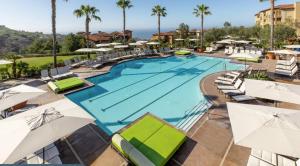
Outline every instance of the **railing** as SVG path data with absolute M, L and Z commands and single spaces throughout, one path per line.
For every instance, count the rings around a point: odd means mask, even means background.
M 209 108 L 213 105 L 211 101 L 204 99 L 206 100 L 202 100 L 190 109 L 189 109 L 185 111 L 183 119 L 176 124 L 176 127 L 185 131 L 188 131 L 202 116 Z

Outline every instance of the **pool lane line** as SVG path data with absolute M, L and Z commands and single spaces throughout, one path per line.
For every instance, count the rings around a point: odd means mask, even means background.
M 158 101 L 162 98 L 173 92 L 175 90 L 179 88 L 192 80 L 196 78 L 200 75 L 211 69 L 216 66 L 220 64 L 221 63 L 223 62 L 221 61 L 219 61 L 219 62 L 212 66 L 207 69 L 205 70 L 207 71 L 202 72 L 180 84 L 181 85 L 177 86 L 174 88 L 170 90 L 166 93 L 162 95 L 146 105 L 136 111 L 124 118 L 118 121 L 121 125 L 123 123 L 121 122 L 131 117 L 137 113 L 141 111 L 154 103 Z
M 126 98 L 119 101 L 105 108 L 102 108 L 101 111 L 105 112 L 106 110 L 116 106 L 127 100 L 128 100 L 133 97 L 138 95 L 159 85 L 162 83 L 167 81 L 171 79 L 180 74 L 189 70 L 206 62 L 210 60 L 205 60 L 205 61 L 198 63 L 195 65 L 189 68 L 179 72 L 174 75 L 155 84 L 150 86 L 151 87 L 148 87 L 130 96 L 126 97 Z
M 158 72 L 158 73 L 145 78 L 138 81 L 125 86 L 115 90 L 103 95 L 89 100 L 89 102 L 93 102 L 93 101 L 109 95 L 119 91 L 123 89 L 125 89 L 129 87 L 144 81 L 154 77 L 156 76 L 164 73 L 171 70 L 184 65 L 190 63 L 194 61 L 190 60 L 186 62 L 175 66 L 160 72 Z

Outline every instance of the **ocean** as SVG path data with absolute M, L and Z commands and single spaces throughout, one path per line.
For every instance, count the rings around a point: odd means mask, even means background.
M 153 34 L 157 33 L 157 29 L 151 29 L 147 30 L 132 30 L 133 32 L 133 37 L 135 38 L 149 40 L 152 36 Z M 171 31 L 171 29 L 162 29 L 161 32 L 166 32 Z

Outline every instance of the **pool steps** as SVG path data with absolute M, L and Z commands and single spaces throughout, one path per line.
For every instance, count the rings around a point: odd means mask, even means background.
M 191 128 L 202 116 L 213 104 L 209 101 L 205 100 L 201 100 L 197 105 L 190 109 L 185 111 L 185 115 L 183 119 L 179 122 L 177 123 L 176 127 L 186 132 L 190 130 Z

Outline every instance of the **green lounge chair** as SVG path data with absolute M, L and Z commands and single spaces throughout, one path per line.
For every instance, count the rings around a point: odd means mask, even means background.
M 121 153 L 124 157 L 128 158 L 136 165 L 150 165 L 161 166 L 165 165 L 168 161 L 184 142 L 186 138 L 185 134 L 167 123 L 154 116 L 150 114 L 146 114 L 146 115 L 136 122 L 132 124 L 129 128 L 125 129 L 118 134 L 114 135 L 112 139 L 112 143 L 113 147 Z
M 76 77 L 72 77 L 72 78 L 65 79 L 53 82 L 49 82 L 48 85 L 50 88 L 51 89 L 56 93 L 62 92 L 68 90 L 69 90 L 76 87 L 83 86 L 85 84 L 84 81 Z
M 174 53 L 177 55 L 190 55 L 191 53 L 191 51 L 181 50 L 177 51 Z
M 243 58 L 235 58 L 240 61 L 245 61 L 246 59 L 246 62 L 253 62 L 258 63 L 259 62 L 259 58 L 245 58 L 247 59 Z

